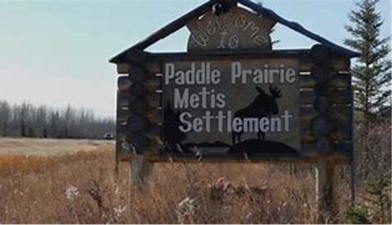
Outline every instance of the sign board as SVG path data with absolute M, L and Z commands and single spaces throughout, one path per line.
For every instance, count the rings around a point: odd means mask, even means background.
M 273 58 L 269 59 L 241 59 L 211 60 L 207 58 L 201 60 L 164 62 L 162 70 L 163 83 L 162 88 L 163 123 L 164 131 L 163 137 L 166 144 L 166 150 L 173 153 L 197 155 L 203 157 L 232 154 L 245 157 L 257 157 L 261 155 L 268 155 L 279 154 L 297 156 L 300 148 L 299 101 L 299 87 L 298 60 Z
M 255 162 L 266 161 L 291 162 L 296 161 L 317 162 L 317 195 L 318 209 L 327 209 L 330 218 L 334 218 L 338 186 L 336 163 L 346 163 L 352 160 L 353 146 L 353 94 L 350 71 L 350 59 L 360 54 L 337 45 L 306 29 L 297 23 L 287 20 L 261 5 L 248 0 L 209 0 L 115 57 L 109 61 L 117 64 L 118 73 L 127 75 L 118 77 L 117 106 L 116 169 L 118 175 L 118 161 L 130 161 L 133 182 L 139 182 L 145 179 L 151 171 L 153 162 L 165 161 L 194 162 L 202 161 L 213 162 Z M 276 21 L 319 43 L 309 49 L 295 50 L 272 50 L 271 32 Z M 149 46 L 185 26 L 190 30 L 186 53 L 151 53 L 143 50 Z M 251 10 L 239 7 L 239 3 Z
M 151 161 L 197 161 L 201 160 L 216 161 L 226 160 L 243 161 L 276 160 L 316 160 L 323 156 L 333 157 L 337 162 L 350 160 L 352 149 L 352 136 L 353 102 L 350 69 L 350 59 L 338 50 L 334 51 L 322 45 L 315 45 L 311 49 L 293 50 L 272 50 L 272 42 L 270 34 L 276 20 L 269 16 L 263 16 L 233 5 L 221 14 L 209 10 L 213 4 L 211 0 L 199 8 L 204 13 L 200 14 L 196 10 L 175 21 L 132 48 L 118 55 L 115 60 L 119 72 L 128 75 L 118 78 L 116 155 L 119 160 L 129 160 L 132 154 L 143 155 Z M 150 53 L 141 50 L 179 28 L 180 24 L 187 26 L 190 32 L 187 53 Z M 295 29 L 303 30 L 302 26 L 294 26 Z

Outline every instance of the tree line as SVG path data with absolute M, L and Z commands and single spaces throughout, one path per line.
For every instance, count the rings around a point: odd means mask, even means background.
M 10 104 L 9 102 L 0 100 L 0 136 L 19 137 L 46 138 L 63 138 L 80 139 L 84 138 L 89 139 L 102 139 L 105 133 L 115 133 L 115 121 L 111 118 L 103 118 L 95 116 L 93 111 L 88 109 L 80 109 L 74 108 L 69 105 L 62 109 L 54 109 L 45 105 L 35 106 L 26 102 L 19 104 Z

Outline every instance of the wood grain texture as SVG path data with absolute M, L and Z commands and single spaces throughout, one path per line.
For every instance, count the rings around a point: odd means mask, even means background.
M 116 65 L 117 67 L 117 73 L 120 74 L 128 74 L 130 69 L 130 64 L 126 63 L 120 63 Z
M 339 190 L 340 185 L 339 183 L 340 179 L 339 172 L 339 168 L 335 161 L 331 159 L 323 160 L 325 159 L 320 159 L 317 166 L 316 173 L 316 190 L 317 214 L 317 218 L 318 223 L 323 223 L 328 220 L 332 223 L 336 223 L 336 220 L 339 209 Z
M 329 135 L 330 139 L 333 141 L 351 141 L 351 137 L 349 132 L 348 132 L 346 127 L 334 127 L 334 128 Z M 316 133 L 311 130 L 309 125 L 301 125 L 301 133 L 300 131 L 301 139 L 301 143 L 314 143 L 317 139 L 318 137 Z
M 129 78 L 131 82 L 139 82 L 139 83 L 144 81 L 147 77 L 147 73 L 144 69 L 144 68 L 137 66 L 132 66 L 129 72 Z
M 333 105 L 329 111 L 328 116 L 333 119 L 337 119 L 340 121 L 347 121 L 347 122 L 351 121 L 351 106 L 347 105 Z M 309 124 L 313 118 L 317 117 L 320 113 L 317 113 L 313 107 L 313 105 L 310 105 L 306 106 L 301 106 L 300 109 L 300 120 L 301 124 Z
M 122 94 L 118 94 L 117 105 L 117 107 L 118 113 L 122 113 L 124 111 L 135 114 L 136 115 L 141 115 L 147 108 L 147 104 L 143 98 L 134 96 L 127 93 L 120 93 Z
M 334 88 L 337 89 L 351 89 L 351 74 L 349 73 L 338 73 L 331 77 L 330 82 L 329 80 L 329 85 Z
M 161 72 L 161 64 L 162 62 L 158 59 L 155 57 L 153 57 L 153 58 L 149 60 L 145 63 L 145 67 L 147 71 L 153 75 L 154 75 Z
M 120 76 L 119 78 L 118 76 L 117 82 L 117 86 L 119 91 L 122 92 L 127 92 L 131 86 L 132 84 L 132 83 L 128 76 Z
M 334 96 L 335 91 L 329 84 L 329 79 L 325 81 L 317 83 L 313 90 L 316 96 L 319 97 L 332 97 L 333 94 Z
M 161 111 L 156 109 L 157 108 L 152 108 L 147 111 L 143 113 L 142 117 L 146 119 L 150 122 L 155 123 L 161 123 L 162 121 L 161 115 Z
M 153 109 L 157 108 L 161 106 L 161 102 L 159 97 L 153 96 L 146 96 L 147 100 L 146 102 L 149 108 L 153 108 Z
M 326 116 L 330 110 L 332 106 L 334 101 L 333 100 L 331 97 L 317 97 L 314 103 L 314 107 L 315 111 L 321 115 Z
M 145 134 L 149 136 L 155 136 L 159 137 L 161 134 L 161 130 L 163 129 L 162 125 L 156 124 L 158 123 L 150 122 L 147 127 L 144 131 Z
M 129 107 L 131 101 L 132 102 L 137 97 L 126 92 L 118 92 L 117 97 L 117 108 L 128 107 Z
M 332 152 L 325 154 L 327 152 L 317 152 L 316 150 L 317 148 L 315 144 L 315 141 L 311 142 L 303 142 L 301 146 L 302 151 L 303 149 L 304 155 L 314 156 L 329 155 L 333 156 L 336 155 L 340 155 L 344 157 L 348 160 L 347 156 L 349 155 L 352 150 L 352 143 L 349 141 L 332 141 Z
M 322 45 L 318 44 L 315 44 L 311 49 L 311 56 L 315 64 L 321 64 L 328 61 L 329 59 L 330 54 L 330 50 Z
M 162 78 L 161 77 L 157 77 L 151 76 L 150 78 L 146 79 L 143 83 L 144 86 L 158 89 L 160 87 L 162 80 Z
M 336 72 L 331 66 L 323 64 L 319 65 L 314 65 L 311 67 L 310 74 L 312 77 L 316 82 L 317 83 L 323 83 L 329 81 L 330 78 L 336 74 Z
M 142 152 L 146 149 L 148 148 L 150 140 L 148 137 L 139 132 L 129 133 L 127 140 L 134 145 L 137 149 L 138 152 L 138 150 Z
M 314 149 L 316 152 L 323 153 L 330 153 L 334 151 L 334 145 L 332 140 L 331 139 L 331 138 L 324 136 L 317 138 L 314 144 Z
M 186 156 L 179 157 L 175 155 L 157 155 L 159 154 L 148 155 L 149 159 L 154 162 L 169 163 L 230 163 L 315 163 L 319 159 L 333 159 L 337 163 L 347 163 L 348 161 L 347 155 L 349 150 L 350 144 L 334 144 L 334 151 L 327 155 L 319 153 L 315 153 L 314 155 L 304 155 L 300 158 L 296 158 L 285 156 L 269 155 L 265 155 L 257 157 L 250 159 L 246 159 L 241 156 L 237 155 L 229 155 L 224 157 L 220 156 L 205 158 L 201 160 L 197 159 L 193 156 Z M 305 151 L 310 151 L 314 152 L 313 145 L 305 145 L 301 148 Z M 124 161 L 129 161 L 130 157 L 126 155 L 122 155 L 121 160 Z
M 341 72 L 346 71 L 344 72 L 350 71 L 350 60 L 347 58 L 346 58 L 339 56 L 334 56 L 332 55 L 329 60 L 331 67 L 333 67 L 335 71 Z M 310 57 L 301 57 L 300 59 L 299 68 L 300 72 L 309 71 L 311 71 L 311 69 L 314 65 L 313 59 Z
M 330 133 L 333 129 L 333 121 L 328 118 L 322 116 L 318 116 L 311 120 L 310 129 L 318 136 L 326 136 L 330 134 Z
M 141 96 L 145 94 L 145 89 L 142 84 L 138 83 L 134 83 L 134 85 L 133 83 L 129 89 L 129 94 L 136 96 Z
M 140 131 L 147 125 L 148 121 L 138 116 L 131 114 L 130 115 L 127 120 L 128 130 L 131 132 L 135 132 Z
M 332 88 L 339 89 L 349 89 L 351 84 L 351 75 L 347 73 L 340 73 L 333 76 L 332 76 L 329 82 L 329 84 Z M 316 81 L 309 75 L 300 75 L 299 78 L 299 88 L 304 89 L 312 89 L 316 86 Z
M 311 151 L 316 152 L 316 156 L 308 157 L 304 155 L 301 159 L 273 156 L 262 158 L 258 160 L 269 162 L 284 160 L 293 161 L 302 161 L 312 160 L 323 155 L 317 152 L 323 153 L 330 152 L 331 157 L 334 153 L 339 160 L 346 160 L 345 158 L 352 147 L 351 139 L 352 135 L 349 124 L 352 119 L 351 104 L 352 100 L 351 81 L 350 73 L 342 72 L 347 70 L 347 59 L 333 55 L 329 61 L 334 68 L 332 69 L 328 68 L 329 89 L 327 93 L 332 97 L 318 97 L 314 92 L 316 88 L 316 79 L 310 75 L 299 75 L 300 99 L 300 118 L 301 132 L 300 132 L 302 151 Z M 170 55 L 163 53 L 152 56 L 151 62 L 146 62 L 147 69 L 144 74 L 144 78 L 139 78 L 132 82 L 130 78 L 122 78 L 118 80 L 119 93 L 128 93 L 118 99 L 134 98 L 130 101 L 119 100 L 118 105 L 122 114 L 126 114 L 122 118 L 126 121 L 125 125 L 119 125 L 119 131 L 123 131 L 130 132 L 128 125 L 133 123 L 132 131 L 144 137 L 142 139 L 137 136 L 133 139 L 127 139 L 139 146 L 145 146 L 144 152 L 155 157 L 160 153 L 156 151 L 162 144 L 159 138 L 162 128 L 158 123 L 162 123 L 161 112 L 151 108 L 160 107 L 160 95 L 156 94 L 156 90 L 160 90 L 162 77 L 155 77 L 151 71 L 161 73 L 161 64 L 169 59 L 173 59 L 183 61 L 191 59 L 221 59 L 221 57 L 233 60 L 241 56 L 224 53 L 201 54 L 197 53 L 187 54 L 178 54 Z M 129 119 L 136 113 L 131 113 L 127 115 L 126 111 L 132 109 L 132 102 L 135 97 L 143 99 L 147 104 L 147 108 L 139 112 L 140 118 L 146 122 L 141 129 L 137 127 L 140 123 L 133 119 Z M 282 54 L 284 58 L 293 58 L 297 54 L 301 56 L 300 64 L 307 61 L 308 64 L 302 64 L 302 69 L 307 68 L 308 74 L 310 74 L 313 63 L 309 55 L 305 56 L 300 51 L 295 54 L 291 52 L 286 51 L 278 53 L 261 53 L 273 58 Z M 329 126 L 331 123 L 317 123 L 311 127 L 312 121 L 320 121 L 315 118 L 321 114 L 327 117 L 333 121 L 333 126 Z M 212 159 L 208 159 L 205 161 L 217 162 L 221 160 L 223 162 L 237 161 L 246 162 L 246 160 L 232 159 L 226 156 L 221 159 L 216 158 Z M 245 55 L 250 58 L 257 58 L 262 57 L 255 53 L 247 52 Z M 192 159 L 187 158 L 179 161 L 188 160 L 192 161 Z M 147 140 L 146 143 L 139 140 Z M 334 99 L 332 104 L 330 99 Z
M 143 114 L 147 109 L 148 105 L 144 99 L 140 98 L 135 98 L 134 100 L 129 102 L 129 112 L 135 115 L 139 115 L 139 116 Z
M 151 174 L 153 169 L 153 162 L 149 161 L 147 157 L 139 155 L 133 155 L 131 159 L 130 160 L 130 179 L 133 185 L 141 185 L 147 181 Z
M 351 90 L 337 90 L 330 88 L 329 87 L 326 91 L 322 90 L 325 95 L 321 95 L 327 98 L 328 98 L 332 99 L 334 104 L 339 105 L 347 105 L 352 103 L 352 97 Z M 300 91 L 300 105 L 310 105 L 315 103 L 317 96 L 313 89 L 305 89 Z M 328 92 L 330 95 L 330 97 L 327 96 Z
M 129 123 L 127 121 L 128 119 L 132 114 L 127 110 L 117 110 L 117 120 L 116 118 L 117 124 L 125 124 L 125 125 Z

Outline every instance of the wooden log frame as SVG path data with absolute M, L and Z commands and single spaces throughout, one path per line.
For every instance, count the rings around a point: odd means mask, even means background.
M 162 63 L 169 61 L 179 61 L 225 59 L 240 59 L 296 58 L 299 62 L 300 113 L 301 147 L 306 154 L 300 161 L 314 162 L 314 149 L 324 148 L 320 152 L 332 156 L 338 162 L 346 162 L 351 157 L 352 147 L 352 95 L 350 69 L 350 59 L 332 52 L 317 53 L 322 56 L 314 56 L 314 50 L 289 50 L 232 52 L 186 53 L 152 53 L 146 52 L 142 54 L 144 62 L 141 69 L 139 64 L 128 63 L 130 65 L 119 64 L 118 67 L 126 68 L 130 76 L 118 77 L 118 134 L 116 148 L 120 155 L 121 160 L 129 160 L 130 155 L 121 150 L 125 141 L 129 140 L 131 135 L 147 137 L 137 141 L 147 146 L 143 154 L 150 155 L 150 160 L 157 161 L 184 161 L 195 162 L 195 159 L 162 157 L 158 153 L 162 142 L 157 131 L 152 131 L 161 127 L 162 116 L 160 104 L 161 77 L 159 76 Z M 326 90 L 318 87 L 319 82 L 312 75 L 312 71 L 324 71 L 320 69 L 315 69 L 315 65 L 327 66 L 329 70 L 328 85 Z M 316 119 L 327 118 L 332 125 L 327 133 L 323 133 L 322 138 L 314 132 L 314 124 L 325 124 L 325 120 L 321 122 Z M 135 114 L 142 120 L 136 120 L 138 124 L 145 120 L 145 124 L 134 127 L 135 132 L 129 133 L 128 125 L 130 121 L 125 121 Z M 250 160 L 251 162 L 270 161 L 277 160 L 274 156 L 264 158 L 266 159 Z M 297 161 L 300 159 L 292 159 L 282 156 L 279 160 L 287 161 Z M 238 161 L 238 156 L 232 156 L 233 160 L 227 157 L 227 161 Z M 132 107 L 136 108 L 136 112 L 132 111 Z M 325 104 L 332 104 L 327 108 Z M 147 135 L 147 133 L 154 133 L 154 135 Z M 145 104 L 138 103 L 139 100 Z M 320 116 L 323 111 L 327 111 Z M 142 74 L 145 78 L 138 75 Z M 136 73 L 131 75 L 132 71 Z M 202 159 L 206 161 L 211 159 Z
M 308 112 L 300 115 L 307 115 L 306 118 L 302 118 L 301 128 L 304 133 L 312 134 L 312 137 L 307 136 L 302 136 L 302 141 L 313 146 L 312 149 L 323 154 L 329 154 L 333 152 L 337 152 L 347 155 L 347 159 L 351 159 L 352 149 L 352 100 L 351 77 L 348 72 L 350 67 L 349 60 L 345 67 L 341 67 L 342 64 L 334 64 L 331 56 L 330 50 L 321 45 L 314 45 L 311 50 L 313 65 L 309 71 L 302 71 L 308 73 L 311 79 L 306 78 L 313 81 L 313 94 L 310 92 L 301 91 L 301 104 L 309 104 L 309 108 L 301 107 L 302 111 L 305 112 L 305 108 Z M 343 144 L 346 145 L 343 149 L 339 149 L 338 146 Z M 308 82 L 307 88 L 309 88 L 312 82 Z
M 135 154 L 140 155 L 158 154 L 159 149 L 161 145 L 160 135 L 159 131 L 161 122 L 160 109 L 160 94 L 156 92 L 160 87 L 160 81 L 156 78 L 154 73 L 149 72 L 145 67 L 143 63 L 136 64 L 132 63 L 125 65 L 123 63 L 117 66 L 121 68 L 127 68 L 121 72 L 128 73 L 128 76 L 122 76 L 118 77 L 117 84 L 118 88 L 117 93 L 117 125 L 116 148 L 116 159 L 119 161 L 129 161 L 131 156 Z M 144 57 L 146 54 L 140 54 Z

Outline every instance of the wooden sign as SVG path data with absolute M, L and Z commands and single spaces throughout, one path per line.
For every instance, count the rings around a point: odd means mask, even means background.
M 181 160 L 195 161 L 200 160 L 210 161 L 223 160 L 247 161 L 274 160 L 291 160 L 295 159 L 308 160 L 316 159 L 325 155 L 333 156 L 337 161 L 346 161 L 352 153 L 352 99 L 351 78 L 348 72 L 349 60 L 338 55 L 327 52 L 325 58 L 322 46 L 316 45 L 310 50 L 295 50 L 236 52 L 216 52 L 191 54 L 183 53 L 162 53 L 150 55 L 143 67 L 128 65 L 128 75 L 118 79 L 117 154 L 122 159 L 128 159 L 131 153 L 142 154 L 154 161 Z
M 352 155 L 352 136 L 353 102 L 350 69 L 350 58 L 358 54 L 332 44 L 328 41 L 256 4 L 245 1 L 240 1 L 258 13 L 237 6 L 235 1 L 223 1 L 211 0 L 168 25 L 114 58 L 110 61 L 117 64 L 118 72 L 126 75 L 118 78 L 116 155 L 118 160 L 129 160 L 132 154 L 143 155 L 151 161 L 194 161 L 203 160 L 207 161 L 232 160 L 238 161 L 283 160 L 315 160 L 325 156 L 331 157 L 336 161 L 349 161 Z M 277 21 L 309 37 L 323 43 L 310 49 L 294 50 L 272 50 L 271 30 Z M 190 32 L 187 53 L 150 53 L 142 50 L 148 46 L 182 27 L 186 25 Z
M 247 159 L 280 156 L 288 156 L 295 157 L 300 154 L 299 94 L 299 88 L 298 59 L 267 59 L 236 59 L 208 60 L 208 57 L 200 60 L 163 62 L 162 67 L 162 75 L 163 137 L 165 145 L 164 151 L 171 154 L 194 158 L 223 157 L 227 156 Z
M 335 218 L 338 184 L 336 163 L 353 162 L 353 92 L 351 84 L 350 58 L 358 57 L 359 53 L 348 50 L 306 29 L 298 23 L 287 20 L 261 5 L 249 0 L 209 0 L 113 58 L 109 62 L 116 63 L 118 74 L 126 74 L 118 78 L 117 104 L 116 171 L 118 175 L 118 161 L 131 161 L 131 181 L 138 182 L 143 181 L 151 171 L 153 162 L 223 162 L 258 162 L 262 161 L 293 162 L 318 162 L 316 196 L 319 214 Z M 277 22 L 319 43 L 308 49 L 272 50 L 271 30 Z M 151 53 L 144 50 L 149 46 L 185 26 L 190 30 L 186 53 Z M 240 2 L 247 9 L 239 7 Z
M 217 15 L 210 11 L 205 14 L 200 18 L 194 18 L 187 23 L 187 26 L 191 34 L 190 34 L 188 42 L 188 52 L 196 51 L 232 50 L 263 50 L 272 49 L 270 33 L 275 21 L 261 15 L 254 14 L 242 8 L 237 7 L 233 7 L 226 13 Z

